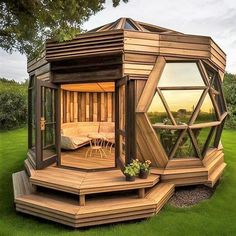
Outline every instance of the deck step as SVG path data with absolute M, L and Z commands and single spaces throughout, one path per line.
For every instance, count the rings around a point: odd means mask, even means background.
M 218 180 L 219 180 L 222 175 L 225 168 L 227 164 L 225 163 L 221 163 L 209 176 L 208 180 L 206 184 L 206 185 L 210 187 L 214 187 L 214 186 Z
M 43 218 L 70 226 L 75 227 L 82 227 L 129 220 L 139 219 L 151 217 L 160 211 L 160 210 L 172 195 L 174 191 L 174 184 L 164 183 L 158 184 L 149 191 L 144 198 L 140 199 L 137 195 L 131 193 L 128 195 L 118 194 L 100 195 L 95 198 L 88 199 L 86 206 L 79 206 L 77 198 L 70 195 L 69 197 L 64 195 L 53 192 L 47 192 L 37 191 L 31 186 L 28 175 L 23 171 L 13 174 L 14 197 L 17 211 Z
M 224 163 L 224 155 L 222 151 L 221 153 L 220 153 L 209 162 L 208 163 L 206 166 L 208 170 L 208 174 L 211 175 L 217 167 L 223 163 Z
M 168 169 L 164 170 L 156 169 L 152 170 L 153 173 L 161 175 L 161 182 L 167 183 L 166 182 L 175 184 L 175 186 L 180 186 L 196 184 L 205 184 L 208 179 L 208 171 L 206 167 L 198 167 L 196 168 L 192 168 L 172 169 Z
M 135 182 L 129 182 L 125 181 L 124 177 L 121 171 L 119 170 L 92 172 L 76 171 L 54 167 L 48 167 L 47 169 L 34 171 L 34 174 L 30 176 L 30 182 L 34 185 L 48 188 L 79 195 L 118 191 L 123 191 L 144 188 L 148 188 L 152 187 L 159 182 L 159 175 L 150 175 L 148 179 L 141 179 L 137 178 Z

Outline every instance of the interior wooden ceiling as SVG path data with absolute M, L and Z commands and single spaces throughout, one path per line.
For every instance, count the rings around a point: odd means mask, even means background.
M 87 92 L 114 92 L 115 90 L 115 83 L 113 82 L 100 82 L 98 83 L 87 83 L 71 84 L 67 84 L 61 85 L 61 89 L 67 90 L 70 91 Z

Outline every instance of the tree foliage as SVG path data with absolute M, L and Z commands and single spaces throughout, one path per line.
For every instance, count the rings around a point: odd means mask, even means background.
M 12 1 L 4 0 L 0 0 L 0 46 L 8 52 L 12 52 L 13 50 L 17 50 L 25 54 L 30 57 L 37 55 L 43 48 L 43 43 L 46 38 L 52 38 L 56 40 L 62 41 L 70 39 L 82 31 L 82 24 L 89 19 L 90 16 L 100 11 L 104 8 L 105 0 L 16 0 Z M 114 7 L 118 6 L 121 0 L 112 0 Z M 127 2 L 129 0 L 122 0 L 123 2 Z
M 26 124 L 27 118 L 27 90 L 28 80 L 23 83 L 17 83 L 16 81 L 12 80 L 7 80 L 3 78 L 0 78 L 0 129 L 9 129 L 18 127 L 24 124 Z
M 224 94 L 226 101 L 229 114 L 228 118 L 226 122 L 226 128 L 231 128 L 236 129 L 236 75 L 234 74 L 226 73 L 224 78 L 223 87 Z

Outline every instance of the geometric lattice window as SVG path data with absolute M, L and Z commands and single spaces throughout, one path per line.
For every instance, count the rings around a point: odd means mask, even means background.
M 165 66 L 157 86 L 155 94 L 147 112 L 147 115 L 154 129 L 156 134 L 166 153 L 169 158 L 187 158 L 191 157 L 203 158 L 208 148 L 213 146 L 217 127 L 221 122 L 221 116 L 225 111 L 225 107 L 222 108 L 223 96 L 219 79 L 217 73 L 204 66 L 199 62 L 167 62 Z

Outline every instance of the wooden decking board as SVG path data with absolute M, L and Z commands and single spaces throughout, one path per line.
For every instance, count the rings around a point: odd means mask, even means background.
M 206 185 L 211 186 L 209 187 L 214 187 L 214 186 L 219 179 L 221 177 L 226 166 L 226 163 L 223 163 L 219 165 L 214 171 L 211 175 L 209 175 L 208 181 Z
M 158 188 L 154 187 L 153 191 L 157 191 L 157 195 L 156 199 L 152 199 L 145 197 L 140 199 L 136 193 L 123 195 L 115 195 L 117 194 L 101 196 L 97 198 L 88 198 L 86 206 L 79 206 L 77 198 L 63 196 L 59 196 L 55 193 L 33 192 L 27 174 L 23 171 L 13 175 L 13 184 L 19 186 L 18 192 L 21 194 L 15 194 L 15 202 L 17 211 L 18 211 L 40 217 L 60 223 L 75 227 L 79 227 L 93 225 L 116 222 L 149 217 L 155 214 L 156 210 L 162 207 L 172 194 L 171 190 L 173 190 L 173 185 L 167 184 L 161 184 Z M 116 173 L 111 173 L 111 175 L 116 176 Z M 97 173 L 93 176 L 99 176 Z M 134 184 L 129 183 L 130 186 Z M 142 180 L 138 181 L 142 183 Z
M 138 179 L 134 182 L 129 182 L 125 181 L 125 178 L 120 170 L 116 170 L 100 172 L 91 172 L 73 171 L 54 167 L 50 167 L 43 170 L 39 170 L 35 171 L 34 175 L 30 177 L 30 181 L 32 184 L 54 189 L 72 193 L 77 194 L 86 194 L 106 192 L 127 190 L 131 189 L 146 188 L 151 187 L 156 184 L 159 180 L 159 175 L 150 175 L 148 179 L 144 180 L 142 179 Z

